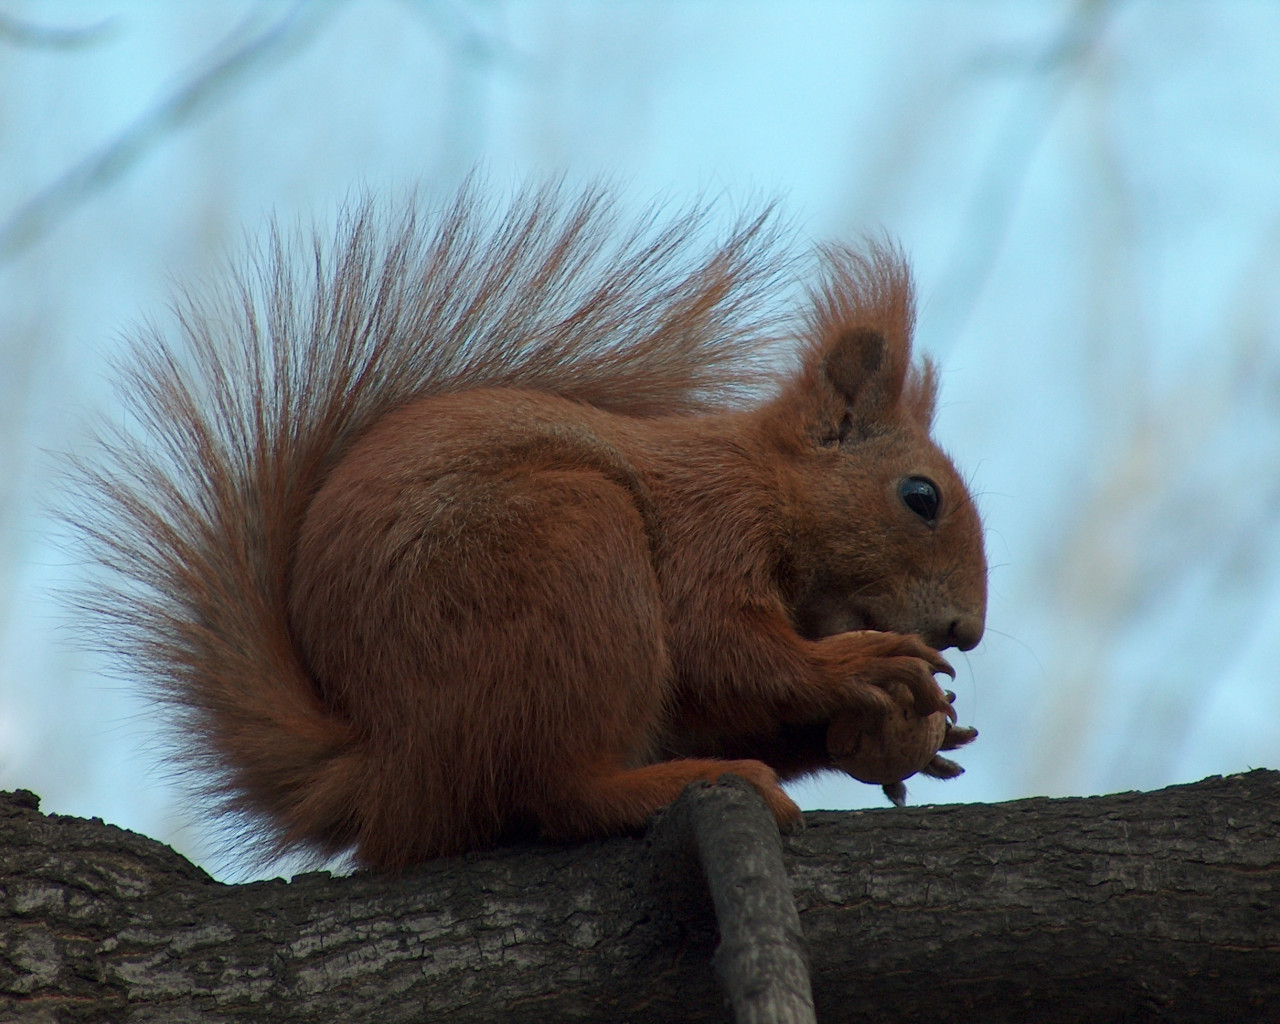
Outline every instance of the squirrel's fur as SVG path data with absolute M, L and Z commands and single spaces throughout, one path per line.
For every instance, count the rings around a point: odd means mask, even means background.
M 908 272 L 895 250 L 828 248 L 785 373 L 771 301 L 789 267 L 767 215 L 743 221 L 725 242 L 696 253 L 700 214 L 621 231 L 600 192 L 565 202 L 554 188 L 527 193 L 497 213 L 466 187 L 449 208 L 427 219 L 410 210 L 390 228 L 367 201 L 344 219 L 332 250 L 317 242 L 309 260 L 275 234 L 268 249 L 222 293 L 179 306 L 180 346 L 148 331 L 126 359 L 122 391 L 137 425 L 105 431 L 96 452 L 79 460 L 78 524 L 115 581 L 87 598 L 159 698 L 176 711 L 181 756 L 273 852 L 353 853 L 360 864 L 388 870 L 530 832 L 569 839 L 635 828 L 691 781 L 735 771 L 757 786 L 781 822 L 799 814 L 776 780 L 832 767 L 823 732 L 836 713 L 884 714 L 905 683 L 919 712 L 949 708 L 932 674 L 947 667 L 935 649 L 978 642 L 986 603 L 981 524 L 962 481 L 929 437 L 936 388 L 933 367 L 911 365 L 912 296 Z M 924 478 L 936 488 L 938 507 L 908 505 L 900 482 Z

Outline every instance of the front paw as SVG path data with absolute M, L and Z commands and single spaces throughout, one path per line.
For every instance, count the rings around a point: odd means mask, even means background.
M 934 678 L 936 673 L 943 673 L 954 679 L 955 671 L 941 654 L 916 635 L 869 631 L 861 631 L 830 639 L 855 644 L 856 657 L 850 659 L 856 666 L 852 675 L 865 698 L 868 687 L 878 692 L 875 702 L 888 713 L 895 709 L 912 708 L 917 716 L 924 718 L 938 711 L 953 722 L 956 716 L 947 692 L 942 689 Z

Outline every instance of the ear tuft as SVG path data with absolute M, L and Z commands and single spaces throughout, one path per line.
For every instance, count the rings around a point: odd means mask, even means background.
M 928 432 L 932 429 L 938 390 L 937 368 L 934 362 L 927 357 L 922 359 L 918 367 L 912 366 L 909 370 L 902 397 L 902 403 L 910 416 Z
M 911 336 L 914 323 L 914 296 L 909 269 L 900 250 L 888 243 L 871 243 L 863 253 L 843 246 L 826 246 L 820 251 L 823 262 L 821 286 L 811 294 L 811 307 L 805 328 L 810 342 L 806 363 L 820 367 L 828 382 L 842 395 L 854 417 L 866 423 L 892 418 L 905 398 L 909 415 L 931 414 L 932 371 L 915 372 L 911 367 Z

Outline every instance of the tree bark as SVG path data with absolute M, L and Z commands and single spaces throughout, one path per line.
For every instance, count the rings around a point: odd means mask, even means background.
M 398 878 L 318 874 L 242 885 L 221 885 L 161 844 L 96 821 L 41 815 L 31 793 L 0 796 L 0 1020 L 113 1022 L 402 1021 L 730 1021 L 711 966 L 718 939 L 713 906 L 695 857 L 663 838 L 662 820 L 645 836 L 572 846 L 529 845 L 432 863 Z M 818 1021 L 1146 1022 L 1280 1020 L 1280 772 L 1259 771 L 1148 793 L 807 815 L 807 829 L 782 841 L 805 941 Z
M 719 940 L 713 963 L 737 1024 L 815 1024 L 814 1006 L 804 942 L 776 821 L 758 793 L 742 780 L 730 775 L 717 785 L 699 783 L 691 785 L 651 831 L 651 841 L 658 851 L 693 846 L 715 909 Z

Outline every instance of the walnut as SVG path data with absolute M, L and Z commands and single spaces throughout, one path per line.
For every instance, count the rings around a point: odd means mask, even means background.
M 901 693 L 893 692 L 895 706 L 888 714 L 854 713 L 837 716 L 831 721 L 827 734 L 827 746 L 837 766 L 860 781 L 881 784 L 894 803 L 901 803 L 906 796 L 902 781 L 919 772 L 938 778 L 951 778 L 964 771 L 958 764 L 938 754 L 939 750 L 952 750 L 969 742 L 977 736 L 976 729 L 954 726 L 951 721 L 955 713 L 940 711 L 924 716 L 917 714 L 904 687 Z M 954 695 L 948 692 L 948 701 L 954 701 Z

